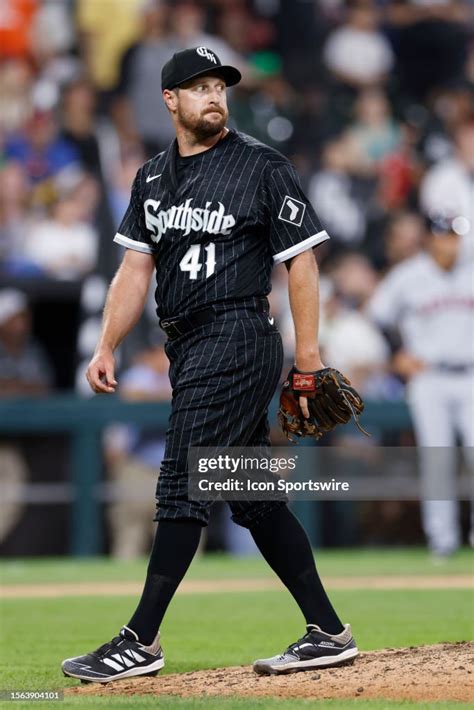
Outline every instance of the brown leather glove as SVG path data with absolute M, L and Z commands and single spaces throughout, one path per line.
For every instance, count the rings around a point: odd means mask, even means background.
M 339 424 L 346 424 L 353 417 L 358 427 L 364 434 L 369 435 L 361 426 L 359 422 L 359 416 L 364 408 L 363 400 L 359 394 L 344 375 L 336 369 L 328 367 L 314 372 L 301 372 L 294 366 L 290 371 L 282 387 L 278 417 L 281 427 L 287 438 L 293 441 L 292 435 L 299 437 L 309 436 L 319 440 L 323 434 L 332 430 Z M 304 418 L 299 403 L 299 396 L 306 396 L 310 415 L 309 419 Z

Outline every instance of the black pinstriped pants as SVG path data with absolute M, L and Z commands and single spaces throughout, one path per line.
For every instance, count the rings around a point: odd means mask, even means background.
M 187 459 L 189 447 L 265 446 L 270 444 L 267 410 L 278 383 L 283 363 L 283 349 L 280 335 L 266 313 L 259 313 L 254 310 L 230 309 L 220 313 L 214 322 L 197 328 L 186 334 L 166 343 L 165 349 L 170 362 L 170 379 L 173 390 L 172 409 L 167 433 L 165 453 L 156 490 L 157 506 L 156 520 L 193 519 L 207 525 L 211 503 L 207 501 L 189 501 L 187 493 Z M 245 527 L 251 527 L 260 518 L 283 503 L 278 501 L 231 501 L 232 520 Z

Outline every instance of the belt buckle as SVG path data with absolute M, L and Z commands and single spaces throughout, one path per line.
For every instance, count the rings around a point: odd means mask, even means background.
M 176 324 L 181 319 L 177 318 L 174 319 L 173 318 L 167 319 L 160 320 L 160 326 L 165 332 L 170 339 L 174 339 L 181 334 L 179 328 L 177 328 Z
M 164 328 L 171 327 L 181 320 L 181 318 L 177 317 L 172 317 L 170 318 L 161 319 L 160 322 L 160 326 Z

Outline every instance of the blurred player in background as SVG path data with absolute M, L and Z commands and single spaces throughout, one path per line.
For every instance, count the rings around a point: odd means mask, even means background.
M 432 216 L 427 225 L 425 250 L 395 267 L 381 283 L 369 306 L 369 313 L 389 336 L 394 350 L 393 368 L 407 383 L 407 395 L 420 453 L 422 488 L 425 494 L 421 506 L 423 527 L 431 552 L 439 558 L 451 555 L 461 543 L 458 503 L 454 499 L 456 487 L 456 437 L 460 437 L 471 466 L 474 441 L 473 407 L 474 343 L 474 285 L 472 277 L 472 260 L 460 258 L 462 238 L 469 228 L 465 217 L 448 218 Z M 437 490 L 450 492 L 443 500 L 435 500 Z M 471 515 L 471 541 L 474 526 Z

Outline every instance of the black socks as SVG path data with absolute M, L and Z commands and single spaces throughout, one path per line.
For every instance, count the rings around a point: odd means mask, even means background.
M 309 540 L 301 525 L 285 504 L 263 517 L 250 531 L 262 555 L 291 593 L 301 610 L 308 624 L 317 624 L 324 632 L 334 635 L 343 631 L 343 627 L 327 596 L 317 572 Z M 197 550 L 202 529 L 200 524 L 192 520 L 169 521 L 165 520 L 159 523 L 152 548 L 144 589 L 138 606 L 127 626 L 137 634 L 142 645 L 150 645 L 154 640 L 170 601 L 184 576 Z
M 302 526 L 286 505 L 282 505 L 261 519 L 250 531 L 262 555 L 291 593 L 301 610 L 308 624 L 316 624 L 326 633 L 333 635 L 339 634 L 344 628 L 329 600 L 317 572 L 311 547 L 307 536 Z
M 149 562 L 145 584 L 139 604 L 127 626 L 137 634 L 141 644 L 150 645 L 155 638 L 167 608 L 176 590 L 184 576 L 194 556 L 199 544 L 202 526 L 194 520 L 180 520 L 176 521 L 164 520 L 158 524 Z

